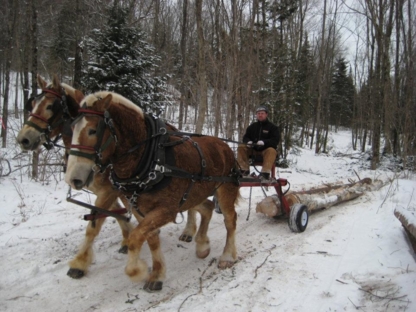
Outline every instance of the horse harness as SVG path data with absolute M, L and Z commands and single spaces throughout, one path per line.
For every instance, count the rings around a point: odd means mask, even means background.
M 41 127 L 29 120 L 25 121 L 25 124 L 36 129 L 38 131 L 45 137 L 44 147 L 48 150 L 55 146 L 62 147 L 56 144 L 61 137 L 61 135 L 59 135 L 53 140 L 50 139 L 50 133 L 59 126 L 64 123 L 69 126 L 69 121 L 73 119 L 70 115 L 67 102 L 67 97 L 64 89 L 62 87 L 62 94 L 61 94 L 50 89 L 42 89 L 42 93 L 37 96 L 33 96 L 29 98 L 25 105 L 25 109 L 30 112 L 29 117 L 33 117 L 42 121 L 48 125 L 44 128 Z M 32 113 L 32 101 L 36 99 L 43 96 L 48 93 L 53 95 L 57 97 L 57 98 L 52 105 L 53 116 L 47 119 L 37 114 Z M 53 121 L 56 113 L 60 111 L 61 109 L 63 113 L 62 117 L 55 121 Z M 69 127 L 68 126 L 66 130 L 64 126 L 64 131 L 68 131 Z
M 133 152 L 143 145 L 145 145 L 145 149 L 140 162 L 134 173 L 130 178 L 124 179 L 118 177 L 112 168 L 111 163 L 106 164 L 102 163 L 102 152 L 109 146 L 112 141 L 118 143 L 112 119 L 108 111 L 100 112 L 82 107 L 79 111 L 80 115 L 74 120 L 73 124 L 77 123 L 84 115 L 93 115 L 102 117 L 97 127 L 97 142 L 94 147 L 75 145 L 71 145 L 70 155 L 84 157 L 94 161 L 95 165 L 90 176 L 95 172 L 103 172 L 109 167 L 111 168 L 110 179 L 114 187 L 122 191 L 130 202 L 130 208 L 133 207 L 141 216 L 145 216 L 139 210 L 137 206 L 137 200 L 140 194 L 159 190 L 167 186 L 173 177 L 188 179 L 191 181 L 187 189 L 180 200 L 179 207 L 185 202 L 195 182 L 207 182 L 238 183 L 238 178 L 240 172 L 233 170 L 229 176 L 210 176 L 206 175 L 206 161 L 203 153 L 198 143 L 192 140 L 192 134 L 175 131 L 168 131 L 166 125 L 161 119 L 151 115 L 145 114 L 145 121 L 148 135 L 147 138 L 133 146 L 127 153 Z M 173 147 L 184 143 L 188 142 L 197 150 L 200 160 L 200 172 L 197 174 L 190 173 L 175 166 L 175 160 Z M 106 127 L 110 130 L 110 135 L 107 140 L 103 142 L 104 131 Z M 179 140 L 170 140 L 170 136 L 174 136 L 180 138 Z M 93 151 L 93 154 L 84 152 L 81 150 Z M 195 136 L 203 136 L 196 133 Z M 79 150 L 73 150 L 74 147 Z

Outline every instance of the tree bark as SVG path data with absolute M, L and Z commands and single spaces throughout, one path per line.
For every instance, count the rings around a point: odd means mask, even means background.
M 399 221 L 400 221 L 406 232 L 408 236 L 413 248 L 415 253 L 416 253 L 416 225 L 414 220 L 416 219 L 415 217 L 412 221 L 409 216 L 410 215 L 406 215 L 406 213 L 397 209 L 395 209 L 394 214 Z
M 7 6 L 6 10 L 7 16 L 6 38 L 5 51 L 5 70 L 4 85 L 3 104 L 1 126 L 2 147 L 5 148 L 7 145 L 8 115 L 8 108 L 10 87 L 10 83 L 11 65 L 14 52 L 15 38 L 17 18 L 18 8 L 18 2 L 11 0 L 9 0 Z
M 37 60 L 38 54 L 38 49 L 37 16 L 38 18 L 37 11 L 37 0 L 31 0 L 32 17 L 32 21 L 31 25 L 32 25 L 31 31 L 32 39 L 32 59 L 31 78 L 31 82 L 32 96 L 37 95 L 37 81 L 36 76 L 37 78 L 38 64 Z M 38 176 L 39 153 L 38 149 L 37 151 L 33 151 L 32 157 L 32 178 L 37 180 Z
M 196 0 L 196 17 L 198 40 L 198 63 L 199 101 L 198 117 L 196 122 L 195 133 L 202 133 L 203 128 L 207 109 L 207 82 L 206 77 L 205 54 L 205 41 L 203 32 L 202 9 L 202 0 Z
M 184 119 L 184 106 L 187 105 L 187 100 L 186 102 L 187 94 L 186 83 L 187 79 L 186 75 L 187 61 L 186 55 L 187 55 L 186 47 L 187 49 L 188 17 L 188 0 L 183 0 L 182 15 L 181 36 L 180 45 L 181 53 L 181 57 L 182 63 L 179 71 L 181 80 L 180 85 L 180 94 L 181 92 L 180 99 L 179 107 L 178 126 L 179 130 L 183 130 L 183 123 L 187 121 Z

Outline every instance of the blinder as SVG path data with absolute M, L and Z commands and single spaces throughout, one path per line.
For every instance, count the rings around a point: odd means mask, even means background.
M 32 102 L 35 100 L 35 96 L 34 98 L 33 96 L 29 98 L 26 102 L 24 106 L 24 110 L 28 111 L 26 112 L 31 112 L 33 108 Z

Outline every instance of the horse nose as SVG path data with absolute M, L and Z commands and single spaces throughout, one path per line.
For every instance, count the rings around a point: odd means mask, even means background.
M 25 137 L 24 137 L 19 140 L 18 141 L 19 144 L 24 148 L 29 148 L 31 145 L 31 143 L 29 139 Z
M 72 184 L 75 188 L 75 189 L 79 190 L 82 189 L 82 188 L 84 185 L 83 181 L 79 179 L 74 179 L 72 180 Z

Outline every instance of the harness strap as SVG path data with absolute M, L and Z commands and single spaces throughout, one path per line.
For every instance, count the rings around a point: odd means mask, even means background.
M 43 94 L 44 93 L 48 93 L 52 94 L 56 96 L 60 99 L 62 100 L 62 96 L 61 94 L 54 91 L 50 89 L 42 89 Z
M 160 167 L 160 169 L 164 174 L 165 176 L 181 178 L 201 181 L 208 182 L 223 182 L 227 183 L 230 182 L 234 182 L 238 183 L 238 181 L 235 175 L 225 176 L 209 176 L 189 173 L 189 172 L 173 166 L 165 165 L 164 167 Z
M 169 131 L 167 132 L 171 135 L 181 136 L 198 137 L 204 137 L 208 135 L 192 133 L 188 132 L 174 131 Z M 241 142 L 229 139 L 222 138 L 218 138 L 221 140 L 225 142 L 227 142 L 239 144 L 244 144 L 244 142 Z

